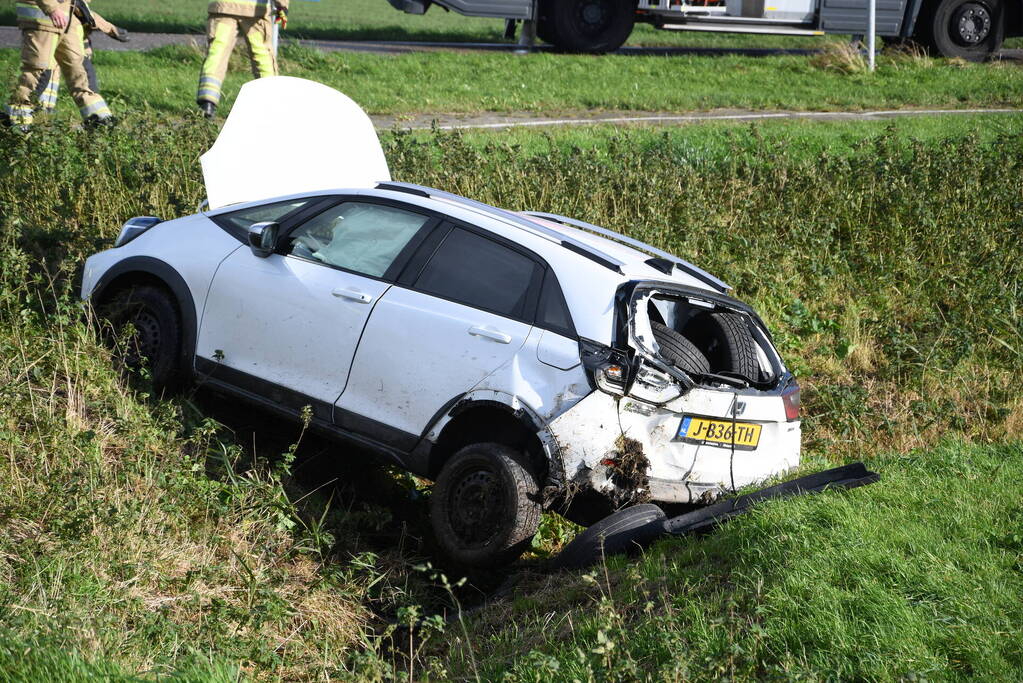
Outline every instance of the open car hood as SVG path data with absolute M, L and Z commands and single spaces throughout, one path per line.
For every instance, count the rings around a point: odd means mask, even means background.
M 214 145 L 200 158 L 210 207 L 214 209 L 231 204 L 328 189 L 374 187 L 378 182 L 391 180 L 385 157 L 372 122 L 359 105 L 342 93 L 322 84 L 299 78 L 278 76 L 253 80 L 244 85 Z

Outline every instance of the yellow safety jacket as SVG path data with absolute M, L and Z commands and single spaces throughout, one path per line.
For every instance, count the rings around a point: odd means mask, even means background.
M 271 10 L 271 0 L 212 0 L 208 6 L 208 13 L 244 17 L 260 17 L 267 16 Z M 287 9 L 289 5 L 289 0 L 274 0 L 278 7 Z
M 19 28 L 42 30 L 57 33 L 62 32 L 53 23 L 49 16 L 53 11 L 61 10 L 70 17 L 71 11 L 71 0 L 19 0 L 16 4 L 16 15 Z

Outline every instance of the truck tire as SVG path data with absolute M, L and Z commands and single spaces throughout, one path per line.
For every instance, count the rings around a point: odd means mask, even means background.
M 551 0 L 539 3 L 537 10 L 536 29 L 538 38 L 551 45 L 559 45 L 559 40 L 554 25 L 551 10 L 552 4 Z
M 759 379 L 759 362 L 757 356 L 757 347 L 744 318 L 740 314 L 723 312 L 706 312 L 695 316 L 688 322 L 682 332 L 707 358 L 711 372 L 733 374 L 755 381 Z
M 919 41 L 927 46 L 933 53 L 952 58 L 959 58 L 973 62 L 982 62 L 991 59 L 1001 47 L 1004 37 L 1004 9 L 1001 0 L 936 0 L 923 8 L 918 19 L 917 34 Z
M 149 285 L 131 286 L 118 292 L 107 302 L 100 307 L 100 315 L 109 322 L 114 335 L 120 335 L 130 322 L 135 331 L 130 339 L 122 339 L 124 346 L 121 350 L 120 361 L 126 369 L 133 371 L 148 368 L 155 389 L 160 392 L 177 388 L 183 381 L 184 373 L 180 367 L 182 332 L 179 315 L 172 297 L 161 288 Z
M 636 0 L 547 0 L 542 15 L 550 21 L 549 26 L 538 29 L 543 39 L 548 40 L 561 49 L 573 52 L 602 53 L 617 50 L 630 35 L 635 22 Z
M 528 548 L 538 527 L 542 510 L 537 481 L 525 455 L 505 445 L 496 443 L 478 443 L 465 446 L 447 461 L 436 481 L 430 499 L 431 522 L 437 542 L 446 555 L 459 564 L 474 567 L 494 567 L 514 561 Z
M 654 337 L 658 344 L 661 357 L 674 365 L 680 370 L 689 374 L 701 375 L 711 371 L 711 366 L 706 356 L 688 339 L 677 331 L 655 321 L 651 321 Z

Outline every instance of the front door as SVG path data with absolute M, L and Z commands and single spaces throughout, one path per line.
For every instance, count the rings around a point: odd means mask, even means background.
M 345 387 L 355 352 L 368 318 L 403 264 L 412 241 L 434 221 L 430 217 L 390 205 L 361 200 L 340 202 L 301 224 L 282 237 L 278 252 L 261 259 L 245 246 L 235 251 L 221 264 L 210 287 L 200 326 L 197 355 L 214 363 L 212 376 L 217 377 L 217 366 L 225 367 L 219 378 L 236 383 L 249 382 L 256 393 L 280 400 L 273 387 L 282 387 L 298 394 L 285 393 L 291 402 L 310 398 L 330 407 Z

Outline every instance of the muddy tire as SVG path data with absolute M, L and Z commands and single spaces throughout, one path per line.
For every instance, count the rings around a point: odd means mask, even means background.
M 119 358 L 124 368 L 130 371 L 148 370 L 154 386 L 158 391 L 171 390 L 181 385 L 185 375 L 181 362 L 182 329 L 178 312 L 174 302 L 169 294 L 155 286 L 144 285 L 127 288 L 117 293 L 101 307 L 100 314 L 110 324 L 108 341 L 119 340 Z M 125 337 L 124 332 L 130 323 L 134 331 L 130 338 Z
M 687 324 L 682 333 L 706 356 L 712 373 L 730 373 L 755 381 L 759 379 L 760 369 L 757 353 L 757 346 L 744 318 L 740 314 L 720 312 L 706 312 L 695 316 Z
M 505 445 L 494 443 L 480 443 L 464 447 L 448 460 L 437 479 L 430 498 L 431 523 L 439 546 L 454 562 L 471 567 L 494 567 L 514 561 L 528 548 L 538 527 L 542 511 L 537 481 L 525 455 Z
M 570 542 L 552 562 L 556 569 L 579 569 L 598 563 L 602 558 L 616 554 L 637 551 L 665 533 L 666 514 L 657 506 L 652 504 L 641 504 L 620 510 L 592 525 Z
M 705 374 L 710 372 L 711 365 L 706 356 L 698 349 L 694 343 L 680 333 L 658 322 L 651 321 L 654 337 L 660 348 L 660 356 L 675 365 L 679 370 L 691 374 Z

